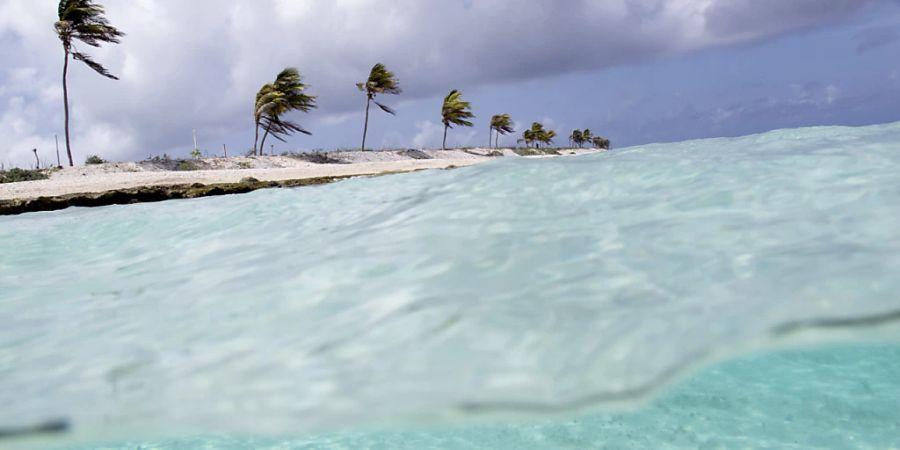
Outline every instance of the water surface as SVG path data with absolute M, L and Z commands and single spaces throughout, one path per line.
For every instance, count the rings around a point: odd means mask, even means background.
M 639 147 L 586 157 L 533 160 L 512 159 L 465 169 L 356 180 L 320 187 L 256 192 L 248 195 L 32 214 L 0 221 L 0 425 L 23 426 L 59 417 L 72 421 L 67 443 L 216 434 L 270 436 L 373 426 L 415 427 L 517 419 L 557 420 L 604 408 L 640 405 L 704 364 L 790 345 L 853 341 L 899 342 L 900 295 L 900 123 L 871 127 L 786 130 L 748 137 Z

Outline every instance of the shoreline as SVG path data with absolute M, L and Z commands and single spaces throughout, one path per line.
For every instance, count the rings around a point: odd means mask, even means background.
M 93 207 L 245 193 L 268 188 L 287 188 L 324 184 L 356 177 L 368 177 L 435 169 L 442 170 L 474 165 L 504 157 L 521 157 L 512 150 L 473 149 L 469 150 L 455 150 L 338 152 L 309 155 L 214 158 L 179 161 L 146 160 L 141 162 L 109 163 L 90 166 L 82 166 L 53 171 L 49 179 L 0 184 L 0 216 L 45 211 L 54 211 L 76 206 Z M 594 149 L 564 149 L 561 156 L 580 155 L 600 152 Z M 173 164 L 189 164 L 204 170 L 170 170 Z M 331 158 L 327 163 L 310 162 L 309 157 L 327 154 Z

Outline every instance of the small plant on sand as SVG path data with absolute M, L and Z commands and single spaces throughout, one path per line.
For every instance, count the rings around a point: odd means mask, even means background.
M 251 168 L 251 164 L 249 162 L 245 161 L 241 161 L 237 163 L 239 169 L 249 169 Z
M 49 177 L 44 171 L 38 170 L 27 170 L 16 168 L 14 168 L 7 171 L 0 170 L 0 184 L 17 182 L 41 180 L 48 179 Z
M 90 155 L 86 158 L 85 163 L 85 165 L 99 165 L 108 162 L 104 160 L 97 155 Z
M 375 103 L 382 110 L 392 115 L 397 114 L 393 109 L 375 100 L 377 95 L 382 94 L 391 94 L 396 95 L 402 93 L 397 77 L 382 64 L 378 63 L 372 69 L 366 82 L 357 84 L 358 89 L 367 94 L 367 103 L 365 117 L 364 129 L 361 148 L 364 152 L 368 127 L 369 115 L 369 111 L 371 103 Z
M 447 132 L 453 125 L 471 127 L 474 125 L 469 119 L 476 117 L 471 111 L 471 103 L 462 100 L 462 93 L 457 90 L 452 90 L 445 98 L 442 107 L 442 122 L 444 125 L 444 132 L 442 149 L 446 150 L 446 144 Z
M 196 148 L 191 151 L 190 156 L 194 159 L 200 159 L 202 156 L 202 151 Z

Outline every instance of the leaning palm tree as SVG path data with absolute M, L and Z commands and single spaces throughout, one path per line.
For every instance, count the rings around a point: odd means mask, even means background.
M 557 132 L 553 130 L 549 130 L 544 132 L 541 137 L 541 141 L 548 147 L 552 144 L 557 135 Z
M 583 142 L 587 143 L 592 142 L 594 137 L 590 129 L 586 129 L 582 131 Z
M 532 143 L 535 141 L 535 137 L 534 132 L 530 129 L 528 129 L 523 132 L 523 134 L 522 138 L 517 141 L 520 143 L 525 143 L 526 147 L 531 147 Z
M 284 119 L 282 116 L 293 111 L 307 112 L 316 107 L 316 97 L 304 93 L 308 86 L 302 82 L 302 77 L 296 68 L 286 68 L 279 74 L 274 82 L 264 85 L 257 94 L 255 105 L 256 139 L 254 145 L 254 154 L 264 154 L 264 146 L 266 138 L 270 135 L 283 142 L 285 141 L 285 136 L 298 132 L 308 135 L 312 134 L 295 123 Z M 260 127 L 265 131 L 262 140 L 257 148 Z
M 597 136 L 592 139 L 592 144 L 597 148 L 607 150 L 610 148 L 610 143 L 609 139 L 604 138 L 600 136 Z
M 445 125 L 442 149 L 446 149 L 447 130 L 453 125 L 471 127 L 473 123 L 467 120 L 476 117 L 470 110 L 471 102 L 463 101 L 461 97 L 462 93 L 457 90 L 452 90 L 444 100 L 442 108 L 442 123 Z
M 538 122 L 533 122 L 528 134 L 530 134 L 530 139 L 525 136 L 526 143 L 531 142 L 535 144 L 539 149 L 540 143 L 544 142 L 544 139 L 546 132 L 544 129 L 543 124 Z
M 54 25 L 58 36 L 64 48 L 63 85 L 66 148 L 70 166 L 74 166 L 70 136 L 70 121 L 67 80 L 69 61 L 70 56 L 79 61 L 83 62 L 102 76 L 115 80 L 119 79 L 110 73 L 106 68 L 75 47 L 75 42 L 79 41 L 89 46 L 98 47 L 103 43 L 119 43 L 124 34 L 109 23 L 105 16 L 104 7 L 89 0 L 60 0 L 58 7 L 58 20 Z
M 368 80 L 364 83 L 356 83 L 359 90 L 366 93 L 367 97 L 367 101 L 364 130 L 362 142 L 362 150 L 365 151 L 365 146 L 368 127 L 370 105 L 374 102 L 382 110 L 392 115 L 397 114 L 393 109 L 375 100 L 377 94 L 400 94 L 402 91 L 399 86 L 399 81 L 393 73 L 385 68 L 384 64 L 378 63 L 371 70 Z
M 491 136 L 489 136 L 489 147 L 491 144 L 491 139 L 494 132 L 496 132 L 496 140 L 492 145 L 499 148 L 499 139 L 500 135 L 505 135 L 516 132 L 515 131 L 512 125 L 512 120 L 510 114 L 501 114 L 499 115 L 494 115 L 491 119 Z
M 584 133 L 580 130 L 575 129 L 572 133 L 569 138 L 571 143 L 581 148 L 584 142 L 585 142 L 583 134 Z

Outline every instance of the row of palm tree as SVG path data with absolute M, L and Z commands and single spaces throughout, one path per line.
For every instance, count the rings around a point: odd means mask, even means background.
M 534 145 L 539 149 L 541 144 L 548 146 L 552 144 L 557 135 L 556 131 L 552 130 L 545 130 L 543 124 L 539 122 L 534 122 L 531 127 L 523 132 L 523 137 L 518 142 L 524 142 L 528 147 Z
M 571 144 L 576 145 L 581 149 L 585 143 L 589 144 L 596 148 L 609 149 L 610 144 L 609 140 L 600 136 L 594 136 L 590 129 L 580 130 L 576 129 L 572 133 L 569 138 Z
M 119 79 L 76 46 L 78 42 L 97 48 L 104 43 L 117 44 L 125 34 L 109 23 L 105 16 L 105 9 L 93 0 L 59 0 L 58 19 L 54 26 L 64 49 L 63 83 L 66 149 L 70 167 L 74 165 L 71 146 L 68 86 L 67 80 L 70 57 L 85 64 L 101 75 L 114 80 Z M 273 82 L 264 84 L 256 94 L 254 109 L 255 132 L 253 154 L 262 154 L 266 140 L 270 136 L 284 142 L 287 136 L 295 133 L 312 134 L 297 123 L 286 119 L 286 115 L 294 111 L 308 112 L 317 107 L 316 97 L 306 93 L 308 87 L 297 69 L 289 67 L 280 72 Z M 382 64 L 378 63 L 372 69 L 367 80 L 356 85 L 366 96 L 365 118 L 361 148 L 365 151 L 371 103 L 393 116 L 397 113 L 393 109 L 377 100 L 379 95 L 396 95 L 402 93 L 398 78 Z M 471 110 L 471 103 L 462 99 L 462 92 L 454 89 L 445 98 L 442 105 L 441 118 L 444 128 L 442 149 L 446 149 L 447 131 L 455 126 L 472 127 L 475 116 Z M 489 146 L 499 146 L 499 136 L 515 132 L 510 114 L 499 114 L 491 117 L 490 123 Z M 551 145 L 557 133 L 552 130 L 544 130 L 543 125 L 536 122 L 525 133 L 520 141 L 530 145 Z M 592 135 L 589 130 L 576 130 L 570 137 L 571 141 L 580 146 L 587 142 L 608 148 L 609 141 Z

